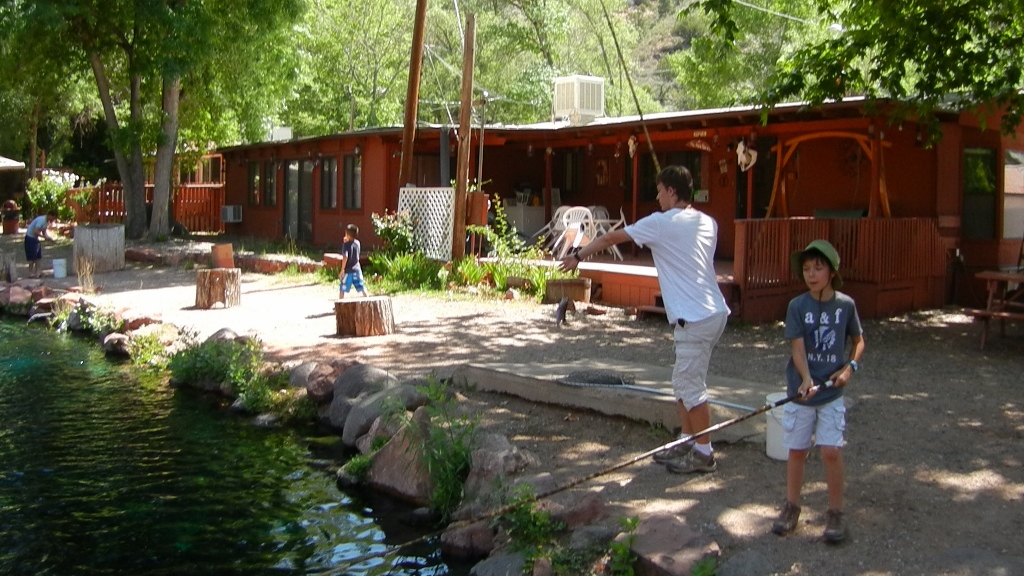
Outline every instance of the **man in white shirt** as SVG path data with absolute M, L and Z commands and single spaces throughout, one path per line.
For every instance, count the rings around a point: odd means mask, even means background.
M 712 350 L 723 333 L 730 311 L 718 286 L 714 266 L 714 258 L 717 242 L 717 224 L 712 217 L 694 208 L 691 203 L 693 190 L 692 178 L 687 169 L 680 166 L 668 166 L 657 175 L 658 201 L 662 211 L 643 218 L 633 224 L 601 236 L 561 262 L 562 270 L 574 270 L 581 261 L 618 243 L 629 241 L 651 248 L 669 323 L 673 326 L 676 358 L 672 379 L 683 438 L 711 427 L 711 415 L 706 380 Z M 671 473 L 713 472 L 717 467 L 709 436 L 697 437 L 692 447 L 686 443 L 654 454 L 654 460 L 665 465 Z
M 53 240 L 48 231 L 48 227 L 51 221 L 57 219 L 57 213 L 52 211 L 47 214 L 38 216 L 29 223 L 26 229 L 26 233 L 24 243 L 26 258 L 28 262 L 29 276 L 33 278 L 39 278 L 39 263 L 42 257 L 41 238 L 49 241 Z

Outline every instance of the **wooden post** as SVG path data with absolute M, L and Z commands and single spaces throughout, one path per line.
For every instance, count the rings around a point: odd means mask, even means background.
M 456 181 L 455 186 L 454 213 L 452 256 L 453 261 L 462 258 L 465 254 L 465 218 L 471 142 L 471 126 L 475 33 L 475 14 L 469 13 L 467 17 L 464 46 L 462 88 L 460 103 L 460 118 Z
M 99 225 L 79 225 L 75 228 L 73 248 L 73 260 L 76 264 L 84 260 L 91 262 L 91 273 L 99 273 L 125 269 L 125 229 L 123 224 L 101 224 Z
M 422 55 L 424 47 L 425 25 L 427 9 L 427 0 L 417 0 L 415 10 L 413 36 L 411 50 L 406 102 L 403 127 L 402 152 L 400 162 L 399 185 L 404 186 L 414 182 L 413 168 L 414 164 L 414 147 L 418 110 L 418 98 L 422 64 Z
M 197 275 L 195 308 L 200 309 L 211 309 L 215 303 L 223 303 L 225 308 L 240 305 L 240 288 L 241 268 L 217 268 L 206 270 L 198 270 Z
M 387 296 L 375 296 L 371 297 L 335 300 L 336 332 L 338 336 L 372 336 L 393 334 L 395 330 L 391 299 Z
M 0 253 L 0 281 L 12 283 L 18 280 L 15 262 L 16 262 L 14 253 L 2 252 L 4 253 Z

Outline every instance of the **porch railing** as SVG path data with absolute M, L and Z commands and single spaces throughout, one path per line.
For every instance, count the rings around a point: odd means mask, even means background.
M 211 184 L 184 184 L 175 188 L 172 205 L 172 217 L 192 232 L 224 232 L 223 225 L 220 219 L 220 208 L 224 203 L 224 183 L 215 183 Z M 122 223 L 125 216 L 125 208 L 123 188 L 120 183 L 114 182 L 91 188 L 91 201 L 83 206 L 69 199 L 76 194 L 70 194 L 68 203 L 75 211 L 77 221 L 92 223 Z M 146 203 L 152 202 L 153 185 L 146 185 Z M 82 192 L 81 188 L 71 192 Z
M 871 285 L 879 292 L 901 283 L 924 281 L 928 283 L 942 282 L 945 276 L 946 258 L 936 221 L 926 218 L 841 219 L 791 218 L 790 219 L 736 220 L 736 248 L 734 264 L 734 276 L 744 307 L 743 317 L 759 316 L 745 309 L 747 305 L 765 297 L 776 297 L 772 305 L 777 308 L 777 302 L 803 290 L 804 284 L 791 268 L 789 256 L 794 251 L 803 249 L 812 240 L 821 238 L 829 240 L 841 255 L 841 275 L 847 283 L 862 283 Z

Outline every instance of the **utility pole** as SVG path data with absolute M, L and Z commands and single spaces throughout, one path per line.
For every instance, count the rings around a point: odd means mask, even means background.
M 472 143 L 471 138 L 472 95 L 474 63 L 475 31 L 475 15 L 471 12 L 467 17 L 466 31 L 464 43 L 462 86 L 460 102 L 460 113 L 459 138 L 456 178 L 452 256 L 453 260 L 462 258 L 465 254 L 467 188 L 469 179 L 469 163 Z
M 405 112 L 403 130 L 402 149 L 399 178 L 399 185 L 402 186 L 413 181 L 413 154 L 418 112 L 418 96 L 421 73 L 426 13 L 427 9 L 427 0 L 417 0 L 410 60 L 410 65 Z

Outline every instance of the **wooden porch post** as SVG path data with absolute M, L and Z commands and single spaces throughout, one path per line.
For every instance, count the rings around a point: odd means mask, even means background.
M 639 160 L 640 154 L 632 154 L 631 159 L 633 168 L 632 173 L 632 222 L 635 223 L 638 219 L 637 215 L 638 211 L 638 178 Z M 637 245 L 633 242 L 632 250 L 632 254 L 634 257 L 638 254 Z
M 545 221 L 550 221 L 552 212 L 551 201 L 552 175 L 552 161 L 553 151 L 550 153 L 547 152 L 548 148 L 545 148 L 545 171 L 544 175 L 545 179 L 543 194 L 543 201 L 545 212 Z
M 879 204 L 879 156 L 880 146 L 877 138 L 871 136 L 870 141 L 871 163 L 871 170 L 868 217 L 873 218 L 877 217 Z

